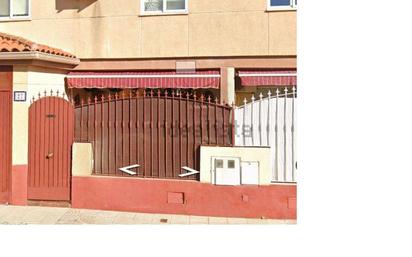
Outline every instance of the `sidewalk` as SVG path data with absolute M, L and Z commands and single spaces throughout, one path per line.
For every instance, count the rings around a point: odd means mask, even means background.
M 184 215 L 158 214 L 152 214 L 108 211 L 103 211 L 65 208 L 51 207 L 25 206 L 20 206 L 0 205 L 0 224 L 295 224 L 296 220 L 282 220 L 260 219 L 231 218 L 215 217 L 208 217 Z

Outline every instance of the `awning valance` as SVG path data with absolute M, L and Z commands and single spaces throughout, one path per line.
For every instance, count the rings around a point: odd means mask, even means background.
M 245 71 L 238 71 L 238 75 L 240 78 L 242 86 L 297 86 L 297 76 L 296 71 L 278 71 L 280 70 L 272 71 L 268 71 L 256 70 L 254 71 L 249 70 Z
M 67 84 L 69 88 L 220 88 L 220 72 L 216 70 L 208 70 L 206 71 L 200 71 L 185 73 L 173 71 L 149 71 L 127 72 L 70 72 L 66 78 Z

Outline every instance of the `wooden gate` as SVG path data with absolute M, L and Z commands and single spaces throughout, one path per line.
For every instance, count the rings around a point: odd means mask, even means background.
M 229 146 L 233 145 L 232 120 L 232 107 L 220 104 L 210 98 L 191 96 L 165 92 L 152 92 L 147 95 L 121 97 L 117 95 L 91 99 L 75 108 L 76 123 L 75 128 L 75 142 L 89 142 L 93 144 L 94 158 L 94 174 L 100 175 L 123 176 L 129 176 L 118 169 L 122 167 L 138 164 L 137 176 L 151 178 L 164 178 L 181 179 L 179 175 L 188 171 L 182 171 L 182 167 L 188 167 L 194 169 L 200 169 L 199 151 L 200 145 L 210 145 Z M 193 175 L 185 178 L 195 180 L 199 176 Z
M 4 203 L 9 201 L 9 196 L 11 180 L 11 169 L 12 159 L 11 154 L 12 148 L 11 144 L 12 130 L 12 89 L 11 91 L 12 83 L 12 71 L 11 67 L 0 67 L 0 203 Z
M 71 149 L 73 141 L 74 131 L 74 110 L 72 104 L 63 98 L 56 96 L 46 96 L 33 102 L 29 109 L 29 156 L 28 179 L 28 199 L 39 200 L 70 200 L 71 174 Z

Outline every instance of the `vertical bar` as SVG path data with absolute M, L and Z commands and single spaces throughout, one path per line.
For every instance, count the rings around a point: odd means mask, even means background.
M 252 138 L 251 136 L 252 142 L 252 146 L 254 146 L 255 145 L 254 140 L 254 112 L 255 99 L 254 94 L 251 99 L 252 100 L 251 105 L 251 127 L 250 127 Z
M 189 93 L 187 93 L 186 98 L 186 123 L 187 141 L 187 151 L 186 162 L 187 166 L 189 166 L 189 162 L 190 158 L 189 153 L 190 151 L 189 146 L 189 134 L 190 136 L 189 129 L 190 129 L 189 126 Z
M 161 177 L 160 171 L 161 169 L 161 161 L 160 154 L 161 156 L 160 145 L 160 136 L 161 130 L 160 125 L 160 90 L 158 90 L 157 93 L 157 138 L 158 136 L 157 143 L 157 157 L 158 163 L 157 161 L 158 172 L 157 170 L 158 177 Z
M 154 168 L 153 161 L 153 125 L 153 90 L 151 90 L 150 95 L 150 131 L 150 161 L 151 165 L 150 170 L 150 176 L 153 177 L 153 166 Z
M 167 139 L 168 135 L 167 130 L 168 132 L 167 114 L 167 109 L 168 93 L 166 89 L 164 99 L 164 119 L 165 137 L 165 159 L 164 157 L 165 165 L 165 172 L 164 176 L 167 177 L 167 171 L 168 167 L 167 162 Z
M 269 146 L 271 145 L 271 141 L 270 132 L 271 132 L 270 127 L 271 106 L 271 92 L 269 89 L 268 94 L 268 98 L 267 96 L 268 101 L 267 114 L 267 124 L 266 128 L 267 134 L 267 146 Z
M 295 127 L 294 123 L 295 119 L 295 103 L 296 93 L 296 89 L 297 88 L 293 87 L 292 102 L 292 121 L 291 130 L 292 156 L 292 181 L 295 181 L 295 153 L 294 144 L 295 138 L 294 140 Z
M 287 138 L 286 133 L 286 120 L 287 102 L 287 93 L 288 91 L 286 86 L 284 92 L 285 92 L 284 101 L 284 113 L 283 111 L 284 119 L 283 127 L 284 139 L 284 181 L 286 181 L 287 169 L 287 146 L 286 142 Z
M 97 135 L 97 112 L 96 108 L 97 106 L 96 104 L 97 98 L 95 95 L 94 100 L 94 116 L 93 123 L 94 131 L 94 135 L 93 150 L 93 173 L 96 173 L 96 162 L 97 144 L 97 140 L 98 142 Z
M 179 94 L 179 175 L 181 171 L 181 167 L 183 167 L 183 163 L 182 144 L 182 115 L 181 108 L 182 96 L 180 91 Z
M 171 148 L 172 166 L 172 176 L 174 179 L 175 175 L 175 159 L 174 142 L 174 128 L 175 124 L 174 113 L 174 100 L 175 92 L 173 91 L 171 92 L 172 100 L 171 111 L 172 116 L 171 121 L 172 119 L 171 126 Z
M 275 181 L 278 181 L 279 175 L 279 157 L 278 140 L 279 142 L 278 135 L 278 111 L 279 107 L 278 103 L 279 95 L 279 89 L 276 89 L 276 104 L 275 123 L 275 162 Z
M 139 145 L 140 147 L 139 140 L 140 134 L 139 129 L 140 125 L 139 114 L 139 91 L 137 91 L 136 94 L 136 160 L 137 164 L 139 164 L 141 168 L 142 166 L 142 165 L 139 160 Z
M 259 95 L 260 100 L 259 98 L 259 128 L 258 126 L 259 130 L 259 146 L 263 146 L 262 141 L 262 123 L 263 125 L 262 118 L 262 98 L 263 96 L 261 92 Z
M 214 105 L 215 109 L 214 107 L 215 113 L 215 129 L 216 145 L 220 144 L 219 143 L 218 136 L 218 120 L 217 115 L 218 117 L 217 110 L 217 106 L 218 100 L 217 97 Z
M 146 93 L 144 90 L 143 97 L 143 124 L 142 128 L 143 132 L 143 149 L 142 147 L 143 153 L 143 161 L 144 173 L 144 177 L 148 176 L 147 175 L 146 164 L 146 152 L 145 136 L 146 138 L 145 131 L 146 124 L 145 117 L 146 119 L 145 111 Z
M 101 130 L 101 152 L 100 156 L 101 166 L 101 174 L 105 173 L 104 172 L 103 159 L 105 159 L 104 156 L 104 131 L 104 116 L 104 97 L 102 94 L 101 101 L 101 105 L 100 103 L 101 109 L 101 120 L 100 124 Z
M 210 109 L 211 109 L 210 105 L 211 101 L 211 97 L 209 96 L 208 95 L 207 104 L 207 118 L 208 134 L 208 143 L 210 146 L 211 142 L 211 136 L 210 132 L 211 130 L 211 126 Z
M 245 96 L 243 103 L 244 103 L 243 110 L 243 119 L 242 130 L 241 134 L 242 132 L 243 142 L 243 146 L 246 146 L 246 136 L 245 132 L 246 126 L 246 113 L 247 101 Z
M 193 153 L 194 159 L 193 168 L 196 169 L 197 169 L 197 158 L 196 153 L 197 153 L 196 136 L 196 128 L 197 130 L 196 123 L 196 95 L 194 92 L 193 107 L 193 129 L 194 127 L 193 134 L 194 142 L 193 147 L 194 145 Z
M 223 127 L 223 145 L 227 144 L 226 143 L 226 125 L 225 110 L 226 112 L 225 106 L 222 106 L 222 111 Z

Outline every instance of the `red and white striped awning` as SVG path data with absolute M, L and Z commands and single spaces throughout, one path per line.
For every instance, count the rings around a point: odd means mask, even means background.
M 251 71 L 251 70 L 238 71 L 238 75 L 240 78 L 242 86 L 297 86 L 297 75 L 296 71 L 278 71 L 280 70 L 272 71 L 267 71 L 257 70 Z
M 184 73 L 173 71 L 149 71 L 127 72 L 70 72 L 66 77 L 66 81 L 69 88 L 214 88 L 216 89 L 220 87 L 220 72 L 215 70 L 209 70 L 205 71 L 199 71 L 188 73 Z

